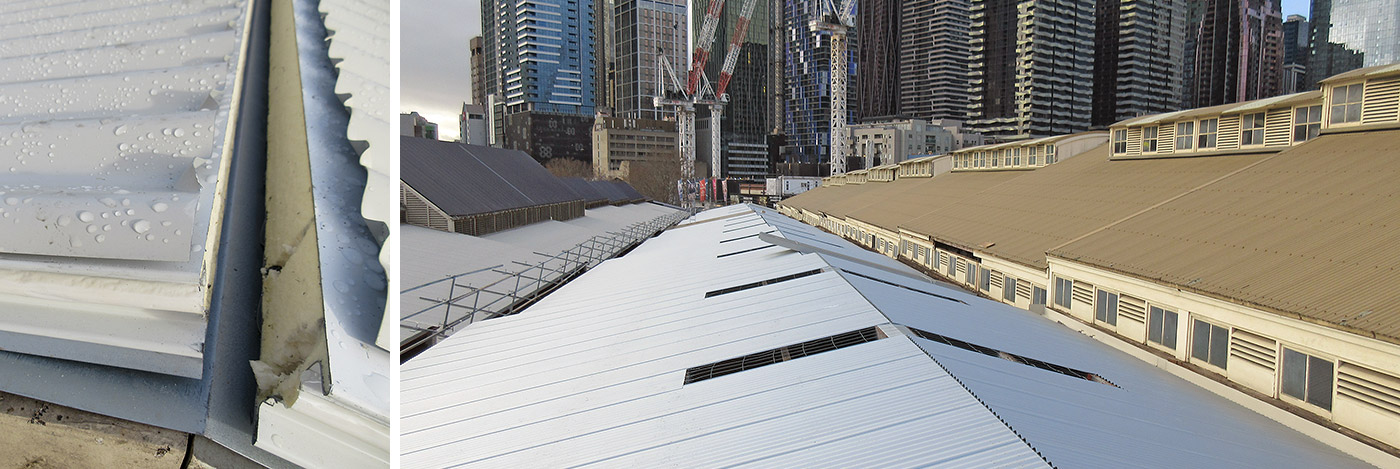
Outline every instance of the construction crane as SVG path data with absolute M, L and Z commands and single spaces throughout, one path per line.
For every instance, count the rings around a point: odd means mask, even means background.
M 830 116 L 830 147 L 831 175 L 846 173 L 846 161 L 849 154 L 849 136 L 846 123 L 847 115 L 847 35 L 850 29 L 854 27 L 853 8 L 853 0 L 843 0 L 840 9 L 836 9 L 833 0 L 821 0 L 822 11 L 820 17 L 811 21 L 811 29 L 816 32 L 829 34 L 831 111 Z
M 727 94 L 727 86 L 732 78 L 732 74 L 737 62 L 757 0 L 745 0 L 736 24 L 735 30 L 730 39 L 715 91 L 714 100 L 710 105 L 711 113 L 711 136 L 710 140 L 712 158 L 718 158 L 721 152 L 720 133 L 720 128 L 724 107 L 729 100 Z M 716 173 L 717 177 L 724 177 L 723 165 L 719 164 Z
M 683 181 L 688 182 L 694 179 L 695 141 L 695 110 L 697 105 L 709 105 L 711 109 L 710 140 L 712 158 L 718 158 L 721 150 L 720 122 L 724 104 L 728 102 L 726 90 L 729 83 L 757 0 L 745 0 L 735 31 L 731 38 L 721 70 L 718 90 L 713 89 L 704 73 L 704 66 L 708 60 L 725 0 L 713 0 L 708 8 L 697 39 L 697 44 L 685 86 L 681 85 L 678 74 L 662 51 L 658 48 L 658 90 L 654 102 L 657 107 L 669 106 L 676 110 L 679 138 L 679 156 L 681 160 Z M 722 165 L 716 165 L 715 174 L 722 175 Z M 668 81 L 674 90 L 666 89 Z
M 658 65 L 657 94 L 654 98 L 654 105 L 658 107 L 672 107 L 676 112 L 677 120 L 679 155 L 682 180 L 687 183 L 694 179 L 695 131 L 695 99 L 680 82 L 677 74 L 662 50 L 657 48 Z M 666 86 L 667 82 L 672 83 L 673 89 L 668 91 Z

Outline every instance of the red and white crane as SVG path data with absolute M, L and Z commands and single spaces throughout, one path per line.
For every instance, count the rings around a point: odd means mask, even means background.
M 726 0 L 711 0 L 696 40 L 696 46 L 685 86 L 681 86 L 676 72 L 663 53 L 658 56 L 658 93 L 654 101 L 657 106 L 670 106 L 676 110 L 679 139 L 679 156 L 681 160 L 683 181 L 689 182 L 694 179 L 695 141 L 695 105 L 710 105 L 712 112 L 710 145 L 712 158 L 719 159 L 721 149 L 720 124 L 724 105 L 728 100 L 726 90 L 729 83 L 757 0 L 745 0 L 734 33 L 731 37 L 721 71 L 718 89 L 712 89 L 703 73 Z M 713 173 L 720 177 L 723 172 L 722 165 L 717 161 Z M 674 91 L 668 92 L 667 82 L 673 87 Z

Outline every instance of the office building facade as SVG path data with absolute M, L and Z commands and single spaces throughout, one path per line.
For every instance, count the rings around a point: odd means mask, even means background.
M 822 2 L 818 0 L 792 0 L 784 3 L 783 33 L 787 40 L 784 48 L 783 129 L 786 138 L 781 157 L 788 163 L 829 163 L 830 154 L 831 76 L 829 36 L 812 30 L 811 22 L 820 17 Z M 858 65 L 855 60 L 859 46 L 856 33 L 847 36 L 847 124 L 856 124 L 858 107 L 849 105 L 858 101 L 858 87 L 854 85 L 858 75 Z
M 497 0 L 482 2 L 484 71 L 486 87 L 484 92 L 490 105 L 496 141 L 506 148 L 523 150 L 539 161 L 555 158 L 570 158 L 585 162 L 592 161 L 589 135 L 595 110 L 596 66 L 598 59 L 595 48 L 598 3 L 582 0 L 562 0 L 556 3 L 517 3 Z
M 902 2 L 900 24 L 899 96 L 901 114 L 912 119 L 949 119 L 966 120 L 968 113 L 970 60 L 969 51 L 971 21 L 969 0 L 909 0 Z
M 1182 71 L 1181 64 L 1184 58 L 1185 6 L 1182 0 L 1100 0 L 1096 7 L 1092 128 L 1103 129 L 1116 122 L 1137 116 L 1178 110 L 1181 101 Z
M 611 37 L 607 48 L 611 53 L 607 61 L 610 71 L 607 86 L 607 101 L 612 116 L 633 119 L 659 119 L 674 118 L 674 110 L 656 107 L 652 101 L 657 92 L 659 75 L 658 61 L 661 56 L 666 57 L 678 73 L 685 73 L 687 58 L 687 38 L 685 32 L 687 17 L 685 0 L 611 0 L 612 11 L 609 17 L 612 26 L 604 29 Z
M 1279 3 L 1275 0 L 1201 0 L 1200 21 L 1190 25 L 1194 49 L 1188 52 L 1188 58 L 1192 63 L 1193 74 L 1185 87 L 1184 107 L 1205 107 L 1264 98 L 1282 94 L 1284 47 L 1282 20 Z
M 857 53 L 856 63 L 861 67 L 855 84 L 860 99 L 847 106 L 854 107 L 865 122 L 894 119 L 901 115 L 901 49 L 903 37 L 901 33 L 902 2 L 898 0 L 863 0 L 855 17 L 856 25 L 855 33 L 861 46 Z
M 1312 0 L 1311 6 L 1312 49 L 1307 63 L 1308 71 L 1308 89 L 1315 89 L 1319 80 L 1354 69 L 1400 62 L 1400 3 L 1390 0 Z
M 736 64 L 725 92 L 729 100 L 725 106 L 719 124 L 722 140 L 719 145 L 720 155 L 710 155 L 709 130 L 713 120 L 709 107 L 701 106 L 697 109 L 697 157 L 710 164 L 712 176 L 756 180 L 771 175 L 766 139 L 773 126 L 769 97 L 775 92 L 770 88 L 771 40 L 769 10 L 761 4 L 754 7 L 741 43 Z M 716 28 L 712 52 L 704 67 L 704 72 L 717 88 L 728 45 L 741 22 L 742 1 L 732 0 L 725 3 Z M 708 7 L 709 2 L 701 1 L 694 4 L 692 31 L 697 34 L 704 21 L 704 8 Z
M 472 92 L 472 100 L 471 104 L 484 105 L 486 102 L 486 88 L 484 42 L 482 36 L 474 36 L 469 40 L 470 60 L 470 73 Z
M 972 23 L 970 91 L 971 97 L 969 127 L 990 139 L 1011 140 L 1077 132 L 1090 128 L 1094 56 L 1094 2 L 1090 0 L 972 0 L 970 14 Z
M 1307 71 L 1307 61 L 1310 54 L 1310 38 L 1311 30 L 1309 21 L 1301 15 L 1289 15 L 1283 23 L 1284 51 L 1284 62 L 1282 74 L 1281 92 L 1287 94 L 1310 90 L 1306 81 Z

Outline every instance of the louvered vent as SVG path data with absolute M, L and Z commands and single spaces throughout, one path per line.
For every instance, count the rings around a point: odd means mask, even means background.
M 1003 285 L 1004 278 L 1002 273 L 993 270 L 990 274 L 989 282 L 991 287 L 1001 288 Z
M 857 330 L 778 348 L 687 369 L 684 384 L 689 384 L 760 367 L 878 340 L 885 338 L 874 326 Z
M 403 216 L 406 223 L 443 231 L 451 231 L 449 219 L 441 215 L 428 204 L 420 195 L 401 184 L 401 200 L 403 204 Z
M 1127 147 L 1126 154 L 1131 155 L 1140 155 L 1142 148 L 1142 128 L 1129 128 L 1127 135 Z
M 1229 149 L 1237 149 L 1239 145 L 1241 125 L 1241 120 L 1239 115 L 1220 117 L 1218 128 L 1217 148 L 1222 150 Z
M 1361 122 L 1365 124 L 1400 121 L 1400 77 L 1384 80 L 1374 80 L 1366 83 L 1363 101 L 1362 117 Z
M 1175 138 L 1175 125 L 1171 124 L 1159 126 L 1159 137 L 1160 137 L 1158 146 L 1159 152 L 1166 153 L 1174 152 Z
M 1266 146 L 1286 146 L 1290 144 L 1291 140 L 1291 132 L 1292 112 L 1292 108 L 1284 108 L 1269 111 L 1266 117 L 1264 142 Z
M 1016 284 L 1016 289 L 1018 297 L 1030 299 L 1033 291 L 1030 282 L 1024 281 L 1018 281 Z
M 1146 306 L 1145 301 L 1128 295 L 1120 295 L 1118 312 L 1120 318 L 1125 318 L 1140 323 L 1146 324 Z
M 1093 305 L 1094 289 L 1094 285 L 1078 281 L 1074 281 L 1072 289 L 1072 298 L 1073 302 L 1088 305 Z
M 1277 345 L 1275 340 L 1246 330 L 1235 328 L 1231 337 L 1230 357 L 1245 361 L 1272 371 L 1276 370 L 1277 358 Z
M 958 274 L 965 274 L 968 269 L 968 264 L 960 258 L 955 258 L 957 265 L 956 270 Z
M 1338 372 L 1338 394 L 1345 397 L 1367 405 L 1376 410 L 1400 417 L 1400 379 L 1395 376 L 1346 362 L 1341 362 Z

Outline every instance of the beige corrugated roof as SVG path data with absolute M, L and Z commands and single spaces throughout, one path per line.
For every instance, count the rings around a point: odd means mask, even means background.
M 931 178 L 906 178 L 884 183 L 824 187 L 812 190 L 783 201 L 782 205 L 825 213 L 830 216 L 843 218 L 847 216 L 894 231 L 904 223 L 936 210 L 944 208 L 974 194 L 981 189 L 1026 174 L 1026 171 L 997 171 L 993 172 L 969 172 L 943 173 Z
M 1322 80 L 1318 83 L 1325 84 L 1334 82 L 1365 78 L 1372 78 L 1390 75 L 1400 74 L 1400 63 L 1394 63 L 1392 64 L 1380 65 L 1353 70 L 1329 77 Z
M 1103 145 L 1080 155 L 983 189 L 959 203 L 906 222 L 900 226 L 916 232 L 932 235 L 946 242 L 1040 269 L 1046 268 L 1045 252 L 1050 249 L 1262 159 L 1256 155 L 1221 156 L 1197 158 L 1109 161 L 1109 145 Z
M 1053 255 L 1297 317 L 1400 344 L 1400 234 L 1400 159 L 1400 130 L 1388 130 L 1324 136 L 1272 156 L 1255 166 L 1053 251 Z

